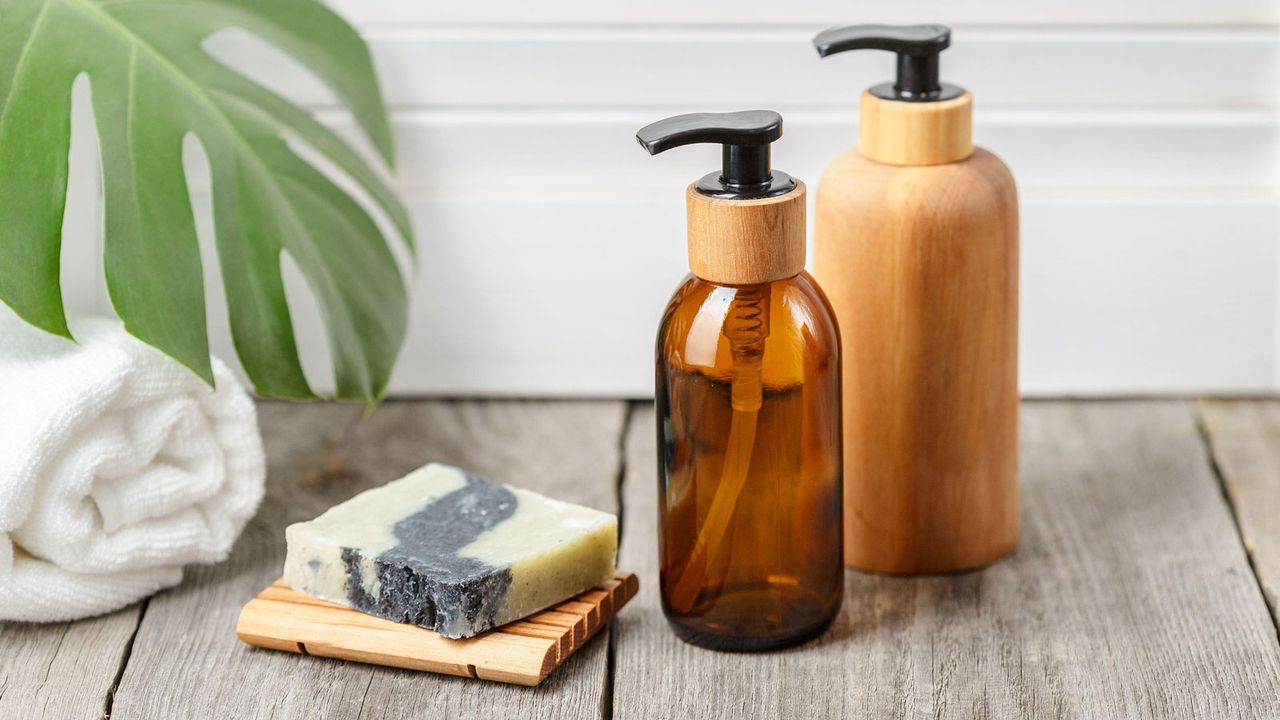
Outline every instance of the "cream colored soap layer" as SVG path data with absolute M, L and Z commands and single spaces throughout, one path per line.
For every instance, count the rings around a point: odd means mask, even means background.
M 285 583 L 300 591 L 390 619 L 424 625 L 452 637 L 463 637 L 521 618 L 612 578 L 617 540 L 617 521 L 613 515 L 547 498 L 536 493 L 487 481 L 452 466 L 431 464 L 385 486 L 361 494 L 308 522 L 291 525 L 286 531 L 288 546 L 285 568 Z
M 517 511 L 511 518 L 462 549 L 462 554 L 493 564 L 506 563 L 513 578 L 497 626 L 524 617 L 606 581 L 614 576 L 617 545 L 617 521 L 615 516 L 591 509 L 558 501 L 523 489 L 510 488 L 518 500 Z

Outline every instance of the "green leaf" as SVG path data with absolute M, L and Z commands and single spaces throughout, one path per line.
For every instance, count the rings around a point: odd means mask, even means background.
M 194 135 L 209 160 L 215 233 L 233 337 L 240 360 L 259 393 L 292 398 L 314 397 L 301 368 L 281 274 L 281 252 L 294 258 L 319 306 L 330 339 L 338 398 L 374 400 L 382 396 L 406 329 L 407 293 L 388 241 L 362 206 L 291 149 L 289 139 L 310 147 L 348 176 L 393 223 L 411 252 L 413 247 L 408 214 L 380 173 L 329 129 L 283 98 L 217 61 L 202 46 L 214 32 L 237 27 L 277 46 L 309 67 L 346 104 L 387 165 L 392 162 L 391 134 L 366 46 L 338 16 L 314 0 L 0 0 L 0 168 L 0 297 L 22 317 L 51 332 L 69 336 L 61 300 L 58 263 L 66 188 L 72 82 L 83 73 L 88 76 L 103 165 L 105 220 L 104 266 L 112 304 L 131 333 L 169 354 L 212 383 L 200 256 L 183 163 L 183 139 Z

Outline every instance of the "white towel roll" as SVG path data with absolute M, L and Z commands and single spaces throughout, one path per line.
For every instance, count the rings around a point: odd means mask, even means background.
M 117 320 L 72 319 L 74 343 L 28 326 L 6 309 L 0 309 L 0 620 L 63 621 L 109 612 L 181 581 L 184 564 L 222 561 L 264 495 L 265 463 L 253 402 L 225 365 L 214 359 L 215 390 L 175 361 L 127 334 Z

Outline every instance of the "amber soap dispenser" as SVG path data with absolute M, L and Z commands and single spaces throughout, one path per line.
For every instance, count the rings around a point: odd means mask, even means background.
M 939 56 L 950 44 L 950 30 L 940 25 L 900 26 L 862 25 L 826 30 L 813 40 L 822 57 L 857 49 L 884 49 L 897 55 L 897 78 L 862 93 L 858 146 L 834 158 L 821 178 L 816 199 L 814 273 L 829 293 L 843 335 L 845 558 L 851 567 L 897 573 L 956 571 L 989 564 L 1014 549 L 1018 538 L 1017 476 L 1018 206 L 1014 179 L 999 158 L 972 143 L 972 95 L 961 87 L 939 82 Z
M 696 645 L 723 650 L 759 650 L 797 644 L 822 632 L 836 616 L 842 600 L 840 342 L 830 306 L 814 280 L 805 270 L 805 185 L 770 166 L 770 145 L 782 135 L 782 117 L 771 111 L 683 114 L 641 128 L 636 139 L 652 154 L 692 143 L 722 144 L 722 168 L 691 184 L 686 191 L 690 275 L 680 284 L 663 315 L 656 346 L 656 396 L 658 441 L 660 591 L 664 612 L 678 637 Z

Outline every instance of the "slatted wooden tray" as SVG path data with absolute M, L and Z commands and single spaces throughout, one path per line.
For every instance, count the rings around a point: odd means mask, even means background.
M 632 573 L 618 572 L 610 582 L 529 617 L 468 639 L 452 640 L 424 628 L 381 619 L 294 591 L 278 580 L 243 607 L 236 628 L 237 636 L 244 642 L 258 647 L 530 686 L 537 685 L 607 623 L 638 591 L 638 578 Z

